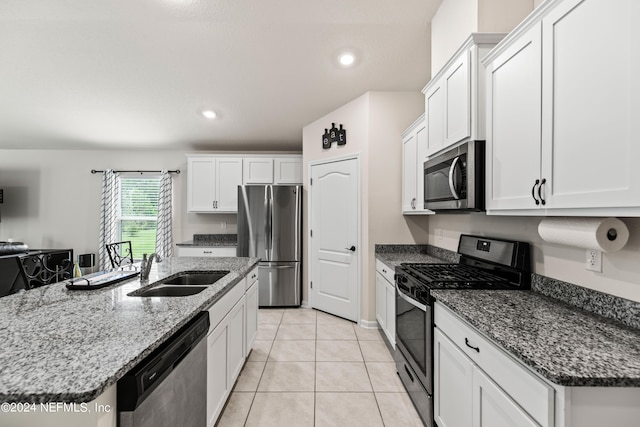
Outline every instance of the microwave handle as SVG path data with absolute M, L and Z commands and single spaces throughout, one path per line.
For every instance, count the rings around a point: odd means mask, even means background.
M 449 187 L 455 199 L 459 201 L 460 197 L 456 190 L 456 186 L 454 181 L 455 171 L 457 165 L 460 159 L 460 156 L 456 156 L 458 157 L 455 157 L 450 167 L 449 172 Z

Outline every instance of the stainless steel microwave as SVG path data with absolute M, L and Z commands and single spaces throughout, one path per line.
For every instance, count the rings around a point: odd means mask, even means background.
M 465 143 L 427 160 L 424 164 L 424 192 L 425 208 L 433 211 L 450 213 L 470 211 L 484 211 L 485 185 L 485 141 L 469 141 Z

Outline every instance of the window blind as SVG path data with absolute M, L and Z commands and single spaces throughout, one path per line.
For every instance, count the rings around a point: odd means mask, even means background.
M 119 212 L 120 236 L 123 241 L 130 240 L 132 244 L 133 259 L 141 259 L 143 253 L 152 254 L 155 250 L 158 206 L 158 197 L 160 186 L 160 177 L 120 177 L 120 207 Z

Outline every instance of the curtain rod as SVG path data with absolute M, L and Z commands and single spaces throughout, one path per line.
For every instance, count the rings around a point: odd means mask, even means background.
M 158 170 L 115 170 L 112 172 L 117 173 L 141 173 L 139 174 L 148 173 L 159 173 L 162 171 Z M 91 172 L 92 174 L 101 173 L 105 171 L 103 170 L 98 170 L 92 169 Z M 168 170 L 169 174 L 170 173 L 180 174 L 180 170 L 178 169 L 176 170 Z

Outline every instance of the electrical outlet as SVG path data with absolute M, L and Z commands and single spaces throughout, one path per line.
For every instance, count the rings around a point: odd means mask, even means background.
M 226 230 L 227 228 L 227 223 L 226 221 L 222 221 L 221 224 L 221 228 L 222 230 Z
M 586 269 L 590 271 L 602 272 L 602 252 L 595 250 L 586 250 Z
M 441 228 L 435 228 L 435 232 L 436 240 L 439 241 L 443 240 L 443 229 Z

